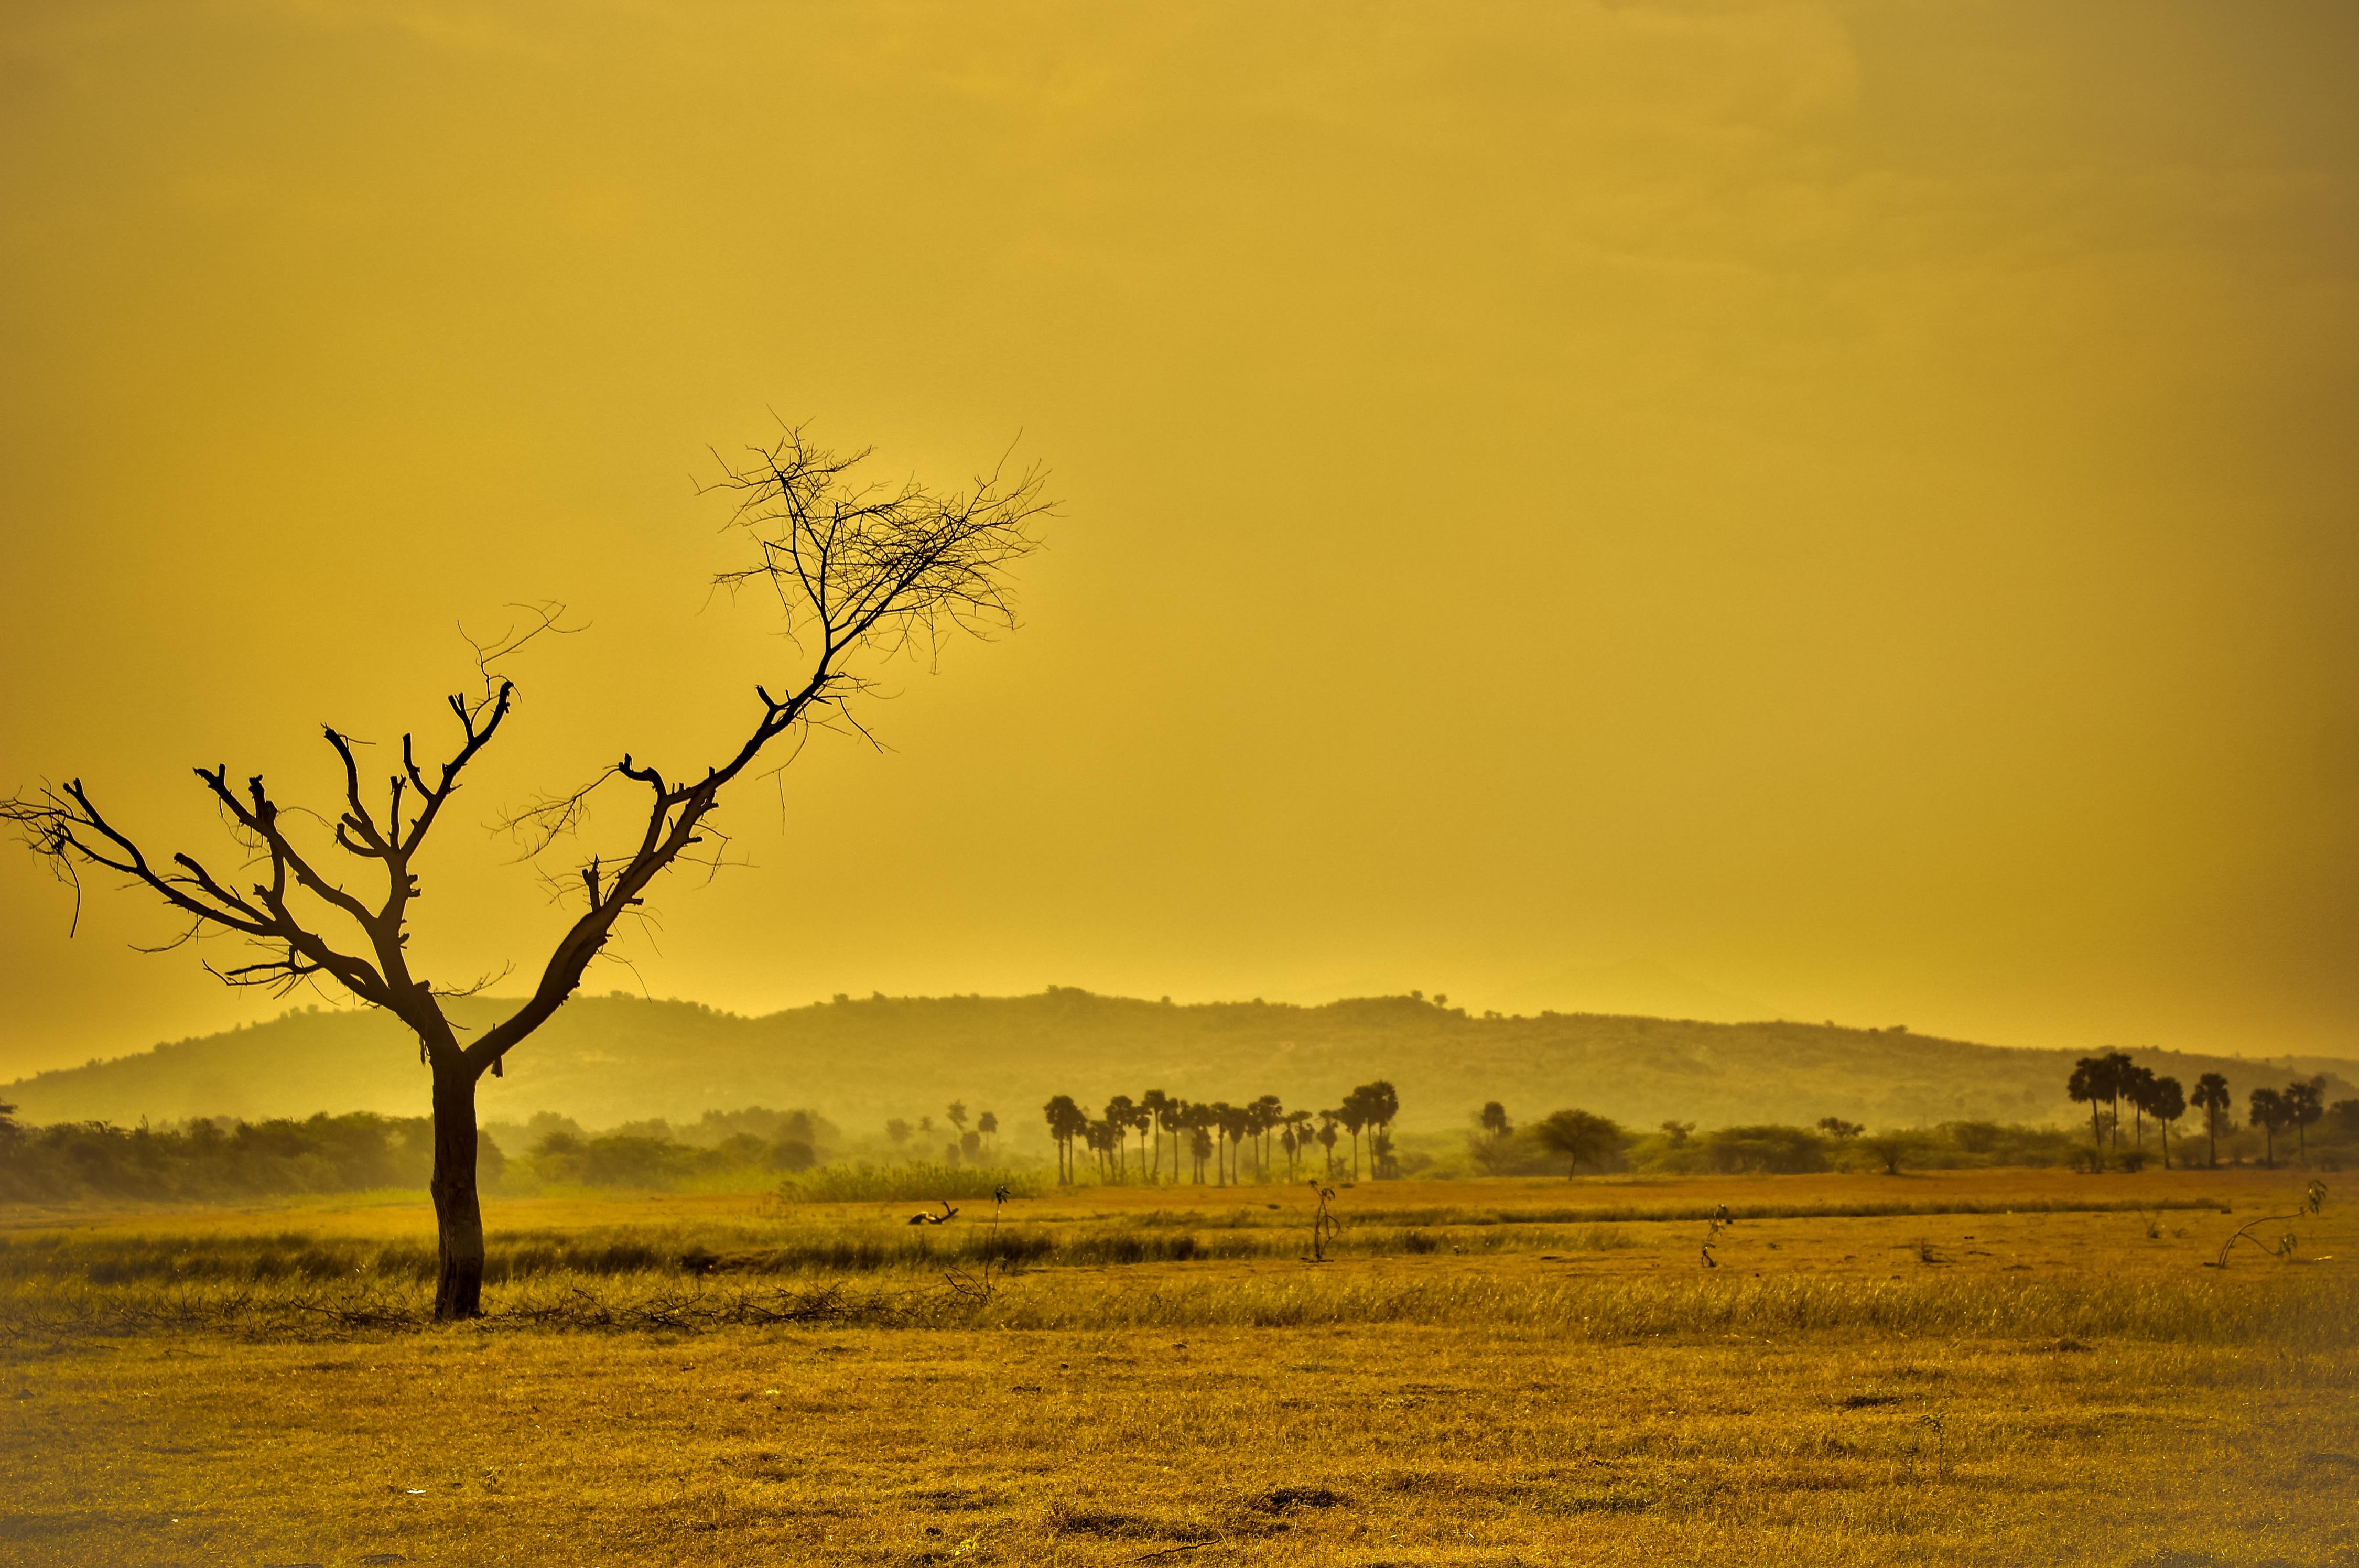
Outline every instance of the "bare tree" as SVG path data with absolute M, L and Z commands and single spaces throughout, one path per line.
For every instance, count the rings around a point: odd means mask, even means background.
M 444 1320 L 479 1315 L 484 1249 L 476 1181 L 476 1083 L 570 998 L 623 918 L 638 912 L 656 879 L 678 861 L 718 865 L 706 843 L 722 793 L 767 758 L 783 767 L 814 726 L 861 727 L 851 703 L 873 689 L 868 662 L 902 654 L 930 658 L 948 637 L 1013 626 L 1008 572 L 1036 543 L 1028 526 L 1047 510 L 1038 472 L 982 475 L 965 489 L 938 494 L 913 481 L 881 485 L 862 478 L 865 452 L 842 456 L 808 445 L 800 429 L 788 429 L 773 444 L 750 448 L 708 487 L 734 500 L 733 522 L 753 547 L 754 563 L 717 579 L 725 589 L 757 588 L 774 595 L 796 653 L 791 681 L 755 686 L 756 707 L 735 749 L 702 771 L 669 775 L 629 754 L 582 789 L 539 800 L 506 822 L 535 856 L 583 830 L 595 791 L 618 777 L 644 789 L 644 823 L 617 857 L 592 855 L 559 883 L 585 907 L 557 942 L 527 998 L 471 1043 L 462 1043 L 441 1002 L 475 988 L 439 987 L 408 965 L 410 905 L 419 897 L 419 855 L 472 763 L 499 735 L 514 710 L 516 685 L 499 672 L 504 659 L 556 621 L 546 612 L 521 637 L 476 650 L 481 690 L 448 702 L 459 733 L 440 762 L 420 762 L 414 736 L 403 736 L 400 768 L 377 793 L 364 781 L 353 738 L 330 725 L 324 735 L 342 769 L 342 799 L 324 818 L 280 802 L 258 774 L 236 787 L 225 764 L 194 770 L 246 858 L 234 873 L 182 852 L 158 858 L 77 779 L 8 799 L 0 813 L 79 895 L 84 871 L 110 872 L 159 898 L 186 922 L 178 942 L 226 933 L 244 938 L 264 956 L 212 972 L 228 984 L 284 990 L 324 979 L 400 1018 L 414 1033 L 431 1075 L 440 1267 L 435 1313 Z M 382 892 L 352 891 L 338 869 L 379 880 Z

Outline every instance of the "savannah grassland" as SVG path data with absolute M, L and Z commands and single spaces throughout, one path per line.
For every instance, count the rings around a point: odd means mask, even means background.
M 1345 1229 L 1332 1262 L 1309 1263 L 1308 1187 L 1096 1189 L 1013 1202 L 995 1249 L 1019 1263 L 984 1280 L 988 1203 L 938 1228 L 907 1225 L 914 1203 L 817 1205 L 737 1195 L 495 1203 L 490 1318 L 453 1328 L 421 1323 L 429 1216 L 414 1200 L 240 1211 L 15 1214 L 0 1247 L 0 1555 L 25 1564 L 1124 1563 L 2359 1563 L 2359 1229 L 2340 1192 L 2319 1216 L 2256 1232 L 2299 1236 L 2290 1261 L 2243 1247 L 2225 1271 L 2203 1267 L 2238 1225 L 2295 1208 L 2302 1174 L 2246 1170 L 2090 1177 L 2047 1171 L 1658 1181 L 1383 1182 L 1338 1192 Z M 1702 1268 L 1708 1214 L 1736 1214 Z

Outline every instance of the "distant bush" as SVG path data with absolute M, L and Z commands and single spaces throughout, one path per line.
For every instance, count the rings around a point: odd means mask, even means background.
M 924 1164 L 878 1167 L 861 1165 L 834 1165 L 805 1171 L 781 1183 L 777 1194 L 788 1202 L 806 1203 L 893 1202 L 989 1199 L 997 1188 L 1005 1186 L 1014 1197 L 1035 1197 L 1044 1189 L 1039 1173 L 988 1168 Z
M 1984 1121 L 1953 1121 L 1937 1125 L 1913 1161 L 1931 1170 L 1989 1166 L 2055 1168 L 2068 1164 L 2077 1146 L 2076 1134 L 2063 1129 L 2001 1124 Z
M 513 1187 L 549 1186 L 655 1191 L 716 1185 L 756 1189 L 777 1173 L 808 1171 L 818 1161 L 815 1149 L 808 1139 L 784 1135 L 772 1141 L 748 1130 L 733 1133 L 711 1148 L 674 1140 L 667 1125 L 659 1121 L 629 1124 L 604 1134 L 588 1135 L 566 1126 L 547 1132 L 518 1164 Z
M 1717 1173 L 1807 1173 L 1829 1170 L 1828 1148 L 1830 1140 L 1811 1129 L 1777 1125 L 1728 1127 L 1705 1133 L 1701 1139 L 1703 1169 Z
M 1889 1129 L 1866 1137 L 1835 1137 L 1817 1129 L 1773 1125 L 1725 1127 L 1677 1141 L 1653 1134 L 1634 1142 L 1626 1157 L 1632 1169 L 1649 1174 L 1745 1173 L 1802 1173 L 1841 1169 L 1866 1171 L 2011 1167 L 2047 1168 L 2086 1164 L 2090 1153 L 2069 1130 L 1978 1121 L 1954 1121 L 1928 1129 Z

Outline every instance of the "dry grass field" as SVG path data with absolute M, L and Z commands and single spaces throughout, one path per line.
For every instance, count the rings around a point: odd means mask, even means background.
M 415 1201 L 194 1213 L 16 1214 L 0 1224 L 0 1557 L 27 1564 L 1284 1563 L 1288 1564 L 1856 1563 L 2359 1564 L 2359 1228 L 2337 1192 L 2320 1215 L 2266 1226 L 2224 1270 L 2207 1266 L 2240 1225 L 2297 1208 L 2303 1174 L 2243 1171 L 2106 1176 L 1992 1171 L 1929 1176 L 1360 1184 L 1336 1195 L 1345 1227 L 1332 1262 L 1310 1263 L 1307 1187 L 1096 1189 L 1013 1203 L 991 1247 L 987 1203 L 940 1228 L 908 1225 L 914 1203 L 824 1206 L 717 1196 L 495 1204 L 492 1317 L 455 1328 L 419 1322 L 429 1215 Z

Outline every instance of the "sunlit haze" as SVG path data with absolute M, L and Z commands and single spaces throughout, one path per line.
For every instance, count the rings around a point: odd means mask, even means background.
M 256 2 L 198 5 L 15 5 L 0 21 L 0 471 L 11 550 L 0 593 L 0 794 L 74 777 L 155 845 L 223 852 L 194 764 L 329 809 L 342 783 L 322 723 L 396 756 L 405 729 L 443 745 L 469 648 L 548 599 L 584 629 L 519 656 L 520 706 L 425 864 L 414 953 L 423 974 L 520 993 L 566 918 L 487 822 L 631 754 L 686 777 L 722 758 L 787 655 L 761 603 L 711 589 L 742 557 L 702 480 L 783 419 L 938 485 L 1037 461 L 1059 506 L 1020 572 L 1021 626 L 886 672 L 868 744 L 832 735 L 723 805 L 734 866 L 669 874 L 640 931 L 587 984 L 757 1013 L 842 994 L 1029 993 L 1052 983 L 1128 996 L 1307 1001 L 1420 989 L 1468 1007 L 1894 1024 L 1990 1044 L 2359 1054 L 2359 12 L 2341 4 L 498 6 Z M 212 980 L 151 898 L 87 879 L 80 903 L 29 854 L 0 862 L 0 1080 L 279 1013 L 288 1003 Z

